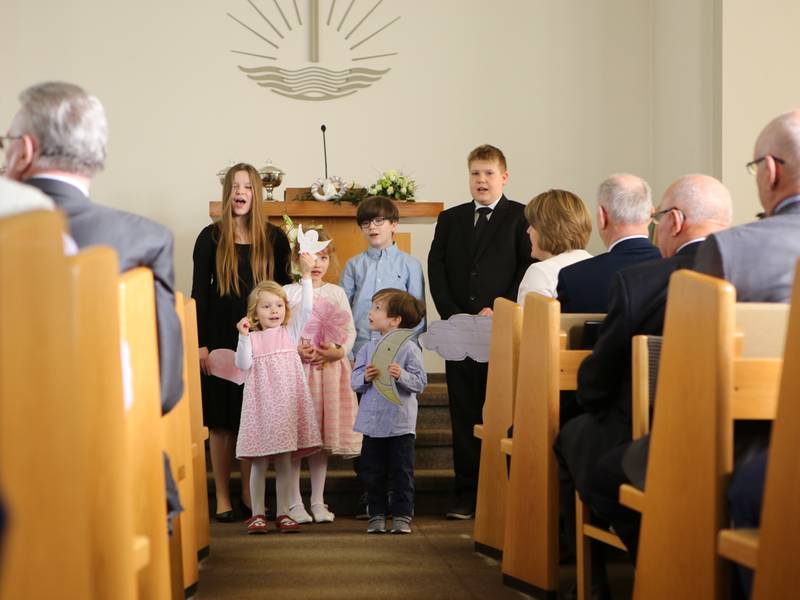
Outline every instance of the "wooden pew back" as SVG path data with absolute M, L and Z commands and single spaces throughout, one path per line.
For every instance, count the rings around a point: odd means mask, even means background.
M 588 320 L 602 320 L 603 314 L 560 314 L 560 305 L 557 300 L 532 293 L 526 296 L 523 326 L 523 340 L 520 352 L 520 372 L 514 418 L 513 458 L 508 487 L 502 569 L 504 580 L 516 587 L 531 588 L 553 592 L 558 589 L 558 471 L 552 447 L 559 430 L 560 390 L 576 390 L 578 367 L 590 351 L 565 348 L 563 331 L 568 339 L 578 339 L 574 330 Z
M 89 556 L 89 530 L 86 486 L 75 485 L 73 477 L 86 482 L 88 440 L 75 438 L 75 431 L 82 426 L 79 416 L 82 411 L 74 377 L 75 365 L 70 336 L 72 299 L 62 240 L 63 219 L 57 212 L 41 211 L 0 219 L 0 490 L 8 517 L 0 574 L 0 598 L 86 598 L 91 596 Z
M 120 276 L 120 316 L 121 336 L 129 354 L 132 379 L 133 403 L 127 414 L 126 425 L 132 460 L 132 474 L 134 483 L 133 508 L 135 534 L 147 536 L 150 543 L 150 563 L 138 573 L 139 597 L 143 599 L 162 600 L 170 598 L 170 571 L 167 535 L 165 482 L 162 453 L 164 442 L 161 421 L 161 409 L 159 379 L 159 369 L 153 274 L 146 268 L 136 268 Z
M 800 562 L 800 464 L 797 458 L 800 435 L 800 266 L 795 275 L 792 298 L 792 308 L 788 326 L 776 419 L 772 430 L 761 523 L 761 528 L 753 596 L 755 600 L 793 597 L 797 588 L 797 566 Z
M 90 529 L 92 593 L 95 598 L 134 599 L 136 592 L 136 577 L 133 559 L 132 485 L 124 414 L 120 344 L 118 276 L 118 260 L 115 250 L 105 247 L 91 247 L 68 259 L 74 304 L 72 320 L 75 357 L 79 366 L 75 373 L 79 396 L 86 402 L 81 411 L 82 428 L 74 434 L 86 436 L 89 445 L 87 459 L 88 510 L 93 519 Z
M 522 309 L 519 305 L 504 298 L 497 298 L 494 303 L 492 333 L 490 348 L 486 395 L 483 410 L 483 424 L 480 429 L 481 445 L 479 476 L 474 531 L 473 535 L 476 549 L 494 555 L 503 548 L 503 528 L 497 525 L 504 522 L 506 505 L 505 496 L 507 482 L 505 460 L 499 451 L 500 439 L 506 436 L 512 421 L 522 325 Z

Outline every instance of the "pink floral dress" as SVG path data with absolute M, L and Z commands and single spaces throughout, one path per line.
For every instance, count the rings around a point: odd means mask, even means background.
M 313 294 L 310 282 L 303 289 L 303 306 L 293 314 L 291 322 L 287 325 L 267 330 L 251 332 L 249 336 L 240 336 L 235 359 L 237 367 L 247 372 L 244 388 L 239 434 L 237 438 L 236 453 L 237 458 L 247 458 L 267 456 L 287 452 L 298 452 L 302 455 L 311 454 L 321 448 L 322 440 L 312 399 L 297 349 L 300 333 L 310 318 Z
M 345 357 L 336 362 L 326 363 L 320 367 L 305 363 L 303 365 L 313 400 L 316 417 L 321 429 L 324 450 L 331 454 L 349 457 L 358 456 L 361 450 L 362 434 L 352 431 L 359 405 L 350 383 L 351 371 L 350 362 L 346 357 L 352 348 L 356 334 L 350 307 L 344 290 L 336 285 L 328 283 L 314 290 L 314 303 L 312 315 L 301 336 L 317 347 L 324 343 L 335 343 L 345 347 Z M 292 309 L 301 302 L 301 285 L 291 284 L 284 287 Z

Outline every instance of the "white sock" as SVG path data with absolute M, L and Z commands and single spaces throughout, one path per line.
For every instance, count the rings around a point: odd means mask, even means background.
M 265 515 L 266 511 L 265 502 L 265 481 L 269 463 L 268 457 L 251 458 L 250 490 L 252 506 L 252 515 Z
M 274 456 L 276 473 L 276 492 L 277 510 L 276 515 L 287 515 L 291 504 L 292 495 L 291 482 L 291 474 L 292 466 L 291 455 L 289 452 L 280 454 Z
M 311 480 L 311 505 L 318 504 L 324 504 L 324 492 L 328 463 L 328 454 L 324 451 L 320 451 L 308 457 Z
M 301 460 L 300 458 L 292 457 L 291 464 L 291 493 L 290 508 L 303 502 L 300 490 L 300 480 Z

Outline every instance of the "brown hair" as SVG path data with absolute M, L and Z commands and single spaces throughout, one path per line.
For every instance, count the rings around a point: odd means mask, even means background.
M 554 255 L 570 250 L 585 248 L 592 231 L 591 217 L 585 203 L 576 195 L 568 191 L 556 189 L 551 189 L 534 197 L 525 208 L 525 216 L 529 224 L 538 233 L 539 239 L 538 246 L 544 251 Z
M 386 313 L 388 317 L 392 318 L 401 317 L 400 328 L 414 328 L 421 322 L 425 315 L 426 311 L 425 304 L 417 298 L 405 291 L 394 288 L 385 288 L 375 293 L 372 298 L 372 302 L 383 300 L 386 304 Z
M 291 316 L 291 311 L 286 293 L 281 285 L 274 281 L 270 280 L 265 280 L 257 284 L 251 292 L 248 298 L 247 313 L 247 317 L 250 322 L 251 326 L 259 330 L 264 330 L 257 318 L 256 310 L 260 294 L 264 292 L 267 292 L 277 296 L 283 300 L 285 305 L 285 316 L 282 325 L 285 325 L 289 320 Z
M 322 226 L 309 226 L 309 230 L 304 229 L 304 232 L 309 231 L 312 229 L 318 232 L 318 240 L 321 241 L 331 240 L 327 247 L 318 254 L 324 254 L 329 256 L 329 265 L 333 267 L 335 272 L 339 272 L 339 263 L 337 258 L 335 244 L 330 236 Z M 294 264 L 299 264 L 299 243 L 295 243 L 292 252 L 291 259 Z
M 358 205 L 357 214 L 357 223 L 359 226 L 363 223 L 368 222 L 377 217 L 382 217 L 392 222 L 399 222 L 399 211 L 394 201 L 387 197 L 383 196 L 371 196 L 366 198 Z
M 505 156 L 499 148 L 488 144 L 484 144 L 477 147 L 470 152 L 468 156 L 468 167 L 474 160 L 497 161 L 501 168 L 501 172 L 507 171 L 507 165 Z
M 262 185 L 259 173 L 253 166 L 245 163 L 238 163 L 229 169 L 223 182 L 222 201 L 222 218 L 217 224 L 218 237 L 216 255 L 216 272 L 218 289 L 221 296 L 231 294 L 240 295 L 238 264 L 235 243 L 235 225 L 231 197 L 234 175 L 240 171 L 245 171 L 249 177 L 253 192 L 251 209 L 246 218 L 248 235 L 251 246 L 250 263 L 254 284 L 274 277 L 275 261 L 272 245 L 273 233 L 262 208 L 263 200 Z

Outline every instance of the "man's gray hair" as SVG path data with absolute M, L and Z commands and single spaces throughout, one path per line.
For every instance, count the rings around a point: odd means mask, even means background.
M 39 143 L 39 152 L 35 160 L 36 167 L 60 170 L 85 176 L 92 177 L 103 168 L 107 152 L 106 148 L 108 133 L 105 111 L 99 100 L 76 85 L 62 82 L 45 82 L 27 88 L 19 96 L 21 106 L 18 125 L 23 130 L 16 133 L 33 135 Z
M 611 222 L 622 224 L 639 224 L 646 223 L 650 220 L 653 210 L 650 187 L 646 181 L 634 175 L 624 174 L 616 174 L 609 177 L 600 184 L 597 194 L 598 203 L 605 209 Z

